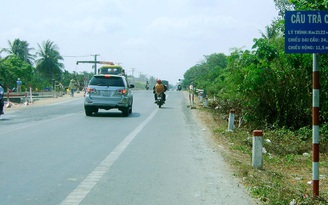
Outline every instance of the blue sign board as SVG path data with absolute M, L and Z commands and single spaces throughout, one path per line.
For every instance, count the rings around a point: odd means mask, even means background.
M 285 53 L 328 53 L 328 11 L 286 11 L 285 18 Z

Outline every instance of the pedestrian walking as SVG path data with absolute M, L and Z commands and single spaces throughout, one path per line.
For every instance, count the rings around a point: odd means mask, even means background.
M 17 88 L 17 92 L 21 93 L 19 92 L 21 92 L 21 88 L 22 82 L 19 77 L 16 82 Z
M 74 93 L 76 88 L 75 85 L 75 81 L 76 80 L 72 79 L 70 81 L 69 87 L 71 94 L 72 97 L 74 97 Z

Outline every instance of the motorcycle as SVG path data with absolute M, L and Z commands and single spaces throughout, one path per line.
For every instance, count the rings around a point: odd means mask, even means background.
M 3 100 L 4 96 L 4 90 L 2 86 L 0 86 L 0 115 L 3 114 L 3 111 L 1 111 L 1 107 L 3 110 L 4 102 L 4 98 Z
M 164 103 L 164 101 L 162 93 L 157 93 L 157 97 L 156 104 L 157 104 L 160 109 L 161 107 Z
M 182 86 L 179 84 L 177 88 L 178 91 L 181 91 L 182 90 Z

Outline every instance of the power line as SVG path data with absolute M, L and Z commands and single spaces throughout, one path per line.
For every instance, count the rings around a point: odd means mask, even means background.
M 74 58 L 79 57 L 90 57 L 90 55 L 85 55 L 81 56 L 61 56 L 64 57 L 70 57 Z

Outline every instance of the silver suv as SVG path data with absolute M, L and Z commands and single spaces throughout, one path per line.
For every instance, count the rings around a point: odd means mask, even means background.
M 112 109 L 118 109 L 122 112 L 123 116 L 127 116 L 132 112 L 133 96 L 130 88 L 134 88 L 134 84 L 129 84 L 126 78 L 126 76 L 122 75 L 99 74 L 93 76 L 90 81 L 86 91 L 84 103 L 85 113 L 87 116 L 91 116 L 93 113 L 97 113 L 99 109 L 103 109 L 107 110 Z

